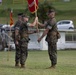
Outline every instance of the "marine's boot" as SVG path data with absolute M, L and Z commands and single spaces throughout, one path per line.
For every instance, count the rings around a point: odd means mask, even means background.
M 53 65 L 47 68 L 45 69 L 55 69 L 56 67 L 57 66 Z
M 21 64 L 21 68 L 25 68 L 25 65 Z
M 19 63 L 15 63 L 15 67 L 19 67 Z

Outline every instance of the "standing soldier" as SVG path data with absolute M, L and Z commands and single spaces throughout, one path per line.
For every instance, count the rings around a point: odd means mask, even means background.
M 15 29 L 14 36 L 14 40 L 16 49 L 15 60 L 15 66 L 18 67 L 19 67 L 20 55 L 20 46 L 19 42 L 20 38 L 19 34 L 19 30 L 22 23 L 22 17 L 23 13 L 19 13 L 18 16 L 18 20 L 15 25 L 14 28 Z
M 57 63 L 57 40 L 58 40 L 57 36 L 58 30 L 57 29 L 55 16 L 55 12 L 53 9 L 49 10 L 47 14 L 49 18 L 49 19 L 46 23 L 46 24 L 37 23 L 41 26 L 45 26 L 46 28 L 42 35 L 38 40 L 39 43 L 46 34 L 47 36 L 45 40 L 48 42 L 48 51 L 49 57 L 51 61 L 51 67 L 50 65 L 49 69 L 54 68 L 55 68 L 55 67 Z
M 25 68 L 25 62 L 27 58 L 28 54 L 28 48 L 27 50 L 28 46 L 28 43 L 30 39 L 29 38 L 29 34 L 32 34 L 38 32 L 36 31 L 28 31 L 28 26 L 35 26 L 36 24 L 36 23 L 37 18 L 35 18 L 35 20 L 32 24 L 28 23 L 28 19 L 30 19 L 25 15 L 23 15 L 22 18 L 23 21 L 21 26 L 20 27 L 20 32 L 19 30 L 20 38 L 20 60 L 21 68 Z

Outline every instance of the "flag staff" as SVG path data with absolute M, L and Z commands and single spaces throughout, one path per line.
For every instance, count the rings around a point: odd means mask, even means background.
M 34 0 L 35 6 L 35 15 L 37 18 L 37 13 L 36 6 L 37 8 L 36 0 Z M 39 33 L 38 24 L 36 25 L 38 32 Z M 39 34 L 38 35 L 39 38 Z
M 35 15 L 37 18 L 37 14 L 36 5 L 36 0 L 34 0 L 35 6 Z
M 9 9 L 7 7 L 6 10 L 6 23 L 8 26 L 8 14 L 9 16 L 8 12 L 9 14 Z M 7 61 L 9 61 L 9 48 L 7 51 Z M 8 42 L 7 45 L 8 47 Z M 7 34 L 8 34 L 8 33 L 7 32 Z
M 13 10 L 12 8 L 10 11 L 10 30 L 8 35 L 11 36 L 11 26 L 12 26 L 14 22 L 13 21 L 13 16 L 12 18 L 13 14 L 12 16 Z M 9 61 L 9 56 L 10 44 L 10 38 L 8 41 L 8 52 L 7 57 L 7 61 Z

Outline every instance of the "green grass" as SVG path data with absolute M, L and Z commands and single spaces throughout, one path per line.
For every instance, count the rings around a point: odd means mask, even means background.
M 61 1 L 59 2 L 54 2 L 53 5 L 54 5 L 56 9 L 62 10 L 66 11 L 64 10 L 76 10 L 75 6 L 76 8 L 76 1 L 66 2 Z
M 45 69 L 50 66 L 50 62 L 47 51 L 29 51 L 28 54 L 29 52 L 28 58 L 26 62 L 26 69 L 16 68 L 14 66 L 14 62 L 15 58 L 14 60 L 15 54 L 15 52 L 9 52 L 9 57 L 10 57 L 8 62 L 7 60 L 8 52 L 0 52 L 0 75 L 76 75 L 76 51 L 75 50 L 72 50 L 68 51 L 58 51 L 58 61 L 57 68 L 53 70 L 51 69 L 52 70 L 48 69 Z

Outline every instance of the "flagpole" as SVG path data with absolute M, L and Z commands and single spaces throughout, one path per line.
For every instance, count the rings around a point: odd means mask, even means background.
M 35 15 L 37 18 L 37 12 L 36 7 L 37 3 L 36 5 L 36 0 L 34 0 L 35 6 Z M 38 32 L 39 33 L 38 24 L 36 25 Z M 38 39 L 39 38 L 39 34 L 36 35 L 38 35 Z
M 11 48 L 10 44 L 10 40 L 9 38 L 8 45 L 8 52 L 7 61 L 9 61 L 9 56 L 10 46 Z M 9 37 L 11 36 L 11 27 L 10 25 Z
M 37 14 L 36 5 L 36 0 L 34 0 L 35 6 L 35 15 L 37 18 Z
M 9 61 L 9 49 L 7 50 L 7 61 Z M 7 25 L 8 25 L 8 15 L 7 15 Z M 7 13 L 9 12 L 7 7 L 7 10 L 8 12 L 5 13 Z M 6 44 L 9 46 L 9 43 Z M 9 48 L 9 47 L 8 47 Z
M 10 30 L 8 35 L 11 36 L 11 26 L 13 24 L 12 21 L 11 22 L 12 18 L 11 20 L 12 16 L 13 9 L 11 9 L 10 12 Z M 9 56 L 10 44 L 10 38 L 8 41 L 8 50 L 7 61 L 9 61 Z M 11 24 L 11 23 L 12 23 L 12 24 Z
M 7 61 L 9 61 L 9 56 L 10 44 L 10 39 L 8 39 L 8 52 L 7 57 Z M 8 33 L 8 36 L 10 36 L 11 32 L 11 26 L 10 29 Z M 11 9 L 10 12 L 11 14 Z

